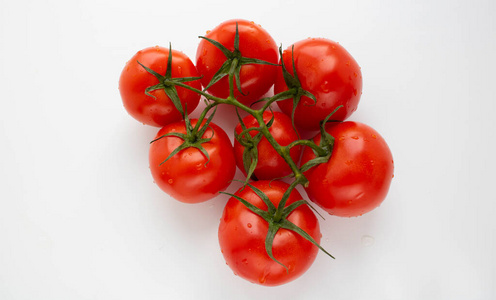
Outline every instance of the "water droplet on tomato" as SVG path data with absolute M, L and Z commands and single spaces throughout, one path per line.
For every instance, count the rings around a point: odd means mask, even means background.
M 263 284 L 264 283 L 266 282 L 267 278 L 270 274 L 270 268 L 266 267 L 264 270 L 264 271 L 261 277 L 259 277 L 259 282 Z
M 347 61 L 346 64 L 346 66 L 350 66 L 350 61 Z
M 199 164 L 195 164 L 197 165 L 195 166 L 197 170 L 201 170 L 203 168 L 203 164 L 201 163 L 197 163 Z
M 356 200 L 358 200 L 362 198 L 364 198 L 362 197 L 366 194 L 363 192 L 359 192 L 355 197 Z
M 357 136 L 352 136 L 351 138 L 355 140 L 358 140 L 360 138 Z
M 357 96 L 358 92 L 356 88 L 354 88 L 353 91 L 354 95 Z
M 250 223 L 248 223 L 247 226 L 248 228 L 252 228 L 252 224 Z
M 328 81 L 324 81 L 321 85 L 321 88 L 324 93 L 328 93 L 330 89 L 329 84 L 329 82 Z
M 374 134 L 372 134 L 372 138 L 375 139 L 378 137 Z
M 247 264 L 248 264 L 248 260 L 246 258 L 242 260 L 242 263 Z
M 373 245 L 375 241 L 375 240 L 372 236 L 366 235 L 364 235 L 363 237 L 362 235 L 361 242 L 364 247 L 369 247 Z
M 293 264 L 289 264 L 288 266 L 288 270 L 289 272 L 293 272 L 295 268 L 295 265 Z
M 171 184 L 173 184 L 174 181 L 171 177 L 169 180 L 168 178 L 168 183 Z

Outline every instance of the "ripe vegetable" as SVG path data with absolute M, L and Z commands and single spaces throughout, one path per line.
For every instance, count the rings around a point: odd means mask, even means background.
M 294 121 L 297 127 L 308 130 L 318 130 L 321 122 L 339 106 L 344 106 L 332 116 L 332 120 L 346 120 L 357 108 L 362 92 L 362 77 L 360 68 L 354 58 L 339 44 L 327 39 L 310 38 L 296 43 L 284 51 L 282 55 L 282 61 L 291 75 L 295 76 L 293 68 L 293 57 L 297 76 L 301 85 L 302 89 L 312 94 L 315 98 L 314 100 L 304 95 L 295 103 L 294 99 L 289 99 L 277 102 L 281 110 L 290 116 L 294 113 Z M 274 93 L 280 93 L 289 89 L 282 71 L 279 71 L 274 87 Z
M 187 203 L 199 203 L 217 196 L 219 192 L 227 188 L 234 176 L 236 168 L 232 145 L 226 133 L 216 124 L 211 123 L 203 127 L 204 132 L 196 128 L 197 120 L 191 120 L 191 126 L 197 129 L 196 134 L 190 132 L 194 129 L 188 129 L 188 123 L 183 121 L 167 125 L 158 132 L 155 141 L 151 143 L 149 154 L 150 169 L 156 184 L 164 191 L 175 199 Z
M 121 74 L 119 82 L 119 89 L 124 106 L 127 111 L 132 117 L 141 122 L 148 125 L 159 127 L 182 120 L 182 116 L 170 98 L 170 90 L 164 84 L 163 80 L 181 77 L 187 80 L 186 84 L 197 89 L 201 88 L 196 68 L 188 57 L 181 52 L 157 46 L 144 49 L 138 52 L 128 61 Z M 177 87 L 177 91 L 178 99 L 183 108 L 187 106 L 188 113 L 192 112 L 197 106 L 200 98 L 199 94 L 182 87 Z M 148 71 L 144 66 L 154 71 L 154 73 Z M 168 55 L 172 52 L 171 56 Z
M 227 263 L 234 273 L 253 283 L 270 286 L 279 285 L 292 281 L 303 274 L 311 265 L 315 259 L 318 251 L 318 247 L 296 232 L 286 228 L 297 226 L 311 237 L 318 244 L 321 236 L 318 220 L 307 205 L 301 205 L 294 209 L 283 219 L 275 221 L 271 213 L 279 204 L 289 187 L 286 183 L 279 181 L 256 181 L 251 185 L 240 189 L 235 194 L 226 204 L 219 227 L 219 241 L 222 252 Z M 288 208 L 303 198 L 296 190 L 292 190 L 284 207 Z M 261 210 L 265 211 L 268 216 L 269 222 L 255 213 L 242 203 L 239 198 L 243 199 L 250 204 Z
M 206 36 L 201 40 L 197 49 L 196 64 L 199 73 L 203 75 L 201 82 L 203 86 L 208 92 L 217 97 L 226 98 L 232 93 L 235 98 L 242 103 L 249 104 L 261 98 L 273 85 L 276 77 L 278 57 L 278 47 L 267 31 L 253 22 L 238 19 L 223 22 L 212 30 L 207 32 Z M 232 67 L 235 72 L 234 90 L 230 88 L 227 74 Z
M 305 175 L 310 182 L 306 190 L 310 199 L 332 215 L 347 217 L 359 216 L 370 211 L 380 205 L 387 195 L 393 175 L 394 165 L 391 151 L 383 138 L 371 127 L 362 123 L 348 121 L 335 124 L 329 123 L 325 131 L 334 137 L 334 143 L 331 157 L 328 162 L 320 164 L 308 170 Z M 317 156 L 310 148 L 306 148 L 303 153 L 302 165 Z M 319 144 L 321 140 L 321 133 L 314 138 L 314 143 Z
M 246 176 L 248 172 L 253 171 L 254 176 L 259 180 L 281 178 L 293 173 L 288 164 L 275 150 L 269 141 L 257 130 L 247 131 L 251 128 L 259 128 L 258 122 L 253 116 L 249 115 L 236 126 L 235 131 L 237 135 L 242 135 L 234 143 L 234 149 L 237 166 Z M 271 112 L 265 111 L 263 115 L 263 120 L 266 125 L 270 123 L 269 132 L 277 143 L 282 146 L 286 146 L 299 139 L 298 135 L 293 129 L 290 118 L 281 112 Z M 293 161 L 298 162 L 301 154 L 301 147 L 293 147 L 290 151 L 290 155 Z

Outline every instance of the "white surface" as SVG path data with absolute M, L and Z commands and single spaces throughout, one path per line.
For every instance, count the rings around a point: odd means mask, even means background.
M 244 1 L 245 10 L 233 1 L 13 1 L 1 0 L 0 5 L 0 299 L 270 299 L 308 299 L 313 296 L 328 299 L 496 299 L 495 184 L 495 100 L 496 34 L 494 1 L 317 1 Z M 327 37 L 343 44 L 362 66 L 364 90 L 359 109 L 351 118 L 371 125 L 387 139 L 395 159 L 395 177 L 389 194 L 382 207 L 360 218 L 346 219 L 328 217 L 322 222 L 323 246 L 337 257 L 334 261 L 320 253 L 311 269 L 297 281 L 274 289 L 253 285 L 233 275 L 224 262 L 217 242 L 217 226 L 226 198 L 222 197 L 201 205 L 185 205 L 170 199 L 155 186 L 148 169 L 147 148 L 157 129 L 138 124 L 123 110 L 117 87 L 118 77 L 126 61 L 140 48 L 168 44 L 194 58 L 198 37 L 224 20 L 238 17 L 262 24 L 277 42 L 286 46 L 305 37 Z

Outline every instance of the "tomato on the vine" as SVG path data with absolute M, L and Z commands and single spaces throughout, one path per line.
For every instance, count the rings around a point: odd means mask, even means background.
M 262 136 L 256 147 L 258 158 L 257 164 L 253 174 L 259 180 L 280 178 L 289 175 L 292 171 L 288 164 L 277 152 L 265 137 Z M 280 112 L 273 112 L 265 111 L 263 114 L 263 119 L 266 124 L 273 120 L 271 125 L 268 130 L 276 142 L 282 146 L 286 146 L 300 138 L 292 126 L 291 119 L 286 115 Z M 244 163 L 244 155 L 246 148 L 235 138 L 234 145 L 234 149 L 237 166 L 247 176 Z M 254 116 L 249 115 L 242 119 L 246 129 L 260 127 Z M 290 149 L 290 156 L 295 163 L 298 163 L 301 153 L 301 147 L 297 146 Z M 240 123 L 235 128 L 235 133 L 239 134 L 244 130 Z M 259 134 L 259 131 L 253 130 L 249 132 L 251 138 Z M 243 135 L 239 137 L 243 140 Z
M 297 75 L 303 89 L 316 96 L 316 102 L 306 96 L 302 97 L 296 108 L 294 118 L 295 124 L 302 129 L 319 130 L 319 122 L 323 120 L 339 106 L 344 106 L 332 115 L 332 120 L 346 120 L 357 108 L 362 92 L 362 77 L 360 67 L 352 56 L 340 44 L 330 40 L 321 38 L 310 38 L 298 42 L 288 48 L 283 52 L 282 59 L 287 70 L 294 76 L 292 57 L 293 55 Z M 278 73 L 274 88 L 276 94 L 288 89 L 283 77 L 281 69 Z M 293 98 L 277 102 L 281 110 L 291 116 L 293 109 Z
M 253 22 L 237 19 L 223 22 L 212 30 L 207 32 L 205 37 L 217 41 L 229 50 L 234 51 L 234 45 L 236 30 L 236 24 L 238 25 L 239 39 L 239 51 L 243 57 L 263 60 L 274 64 L 278 64 L 278 48 L 276 43 L 266 30 Z M 239 79 L 241 94 L 235 81 L 234 86 L 234 96 L 239 101 L 245 104 L 250 104 L 255 101 L 260 99 L 270 89 L 274 83 L 277 71 L 277 66 L 272 65 L 250 64 L 246 64 L 241 67 Z M 200 74 L 203 75 L 201 82 L 204 87 L 208 85 L 214 76 L 226 61 L 226 57 L 223 52 L 207 40 L 202 39 L 199 44 L 196 55 L 196 66 Z M 230 91 L 228 77 L 226 76 L 210 87 L 207 91 L 217 97 L 228 98 Z
M 145 89 L 159 84 L 159 80 L 142 66 L 146 66 L 159 74 L 164 75 L 168 67 L 169 49 L 162 47 L 156 46 L 147 48 L 137 52 L 127 63 L 121 74 L 119 82 L 119 89 L 124 106 L 127 111 L 132 117 L 141 122 L 148 125 L 159 127 L 182 120 L 182 116 L 163 89 L 152 90 L 147 94 Z M 173 78 L 182 77 L 198 77 L 198 73 L 193 63 L 184 53 L 172 49 L 171 74 Z M 201 95 L 182 87 L 175 87 L 183 108 L 187 107 L 188 113 L 192 112 L 197 106 Z M 184 83 L 197 89 L 201 89 L 201 85 L 199 80 Z
M 394 172 L 394 164 L 392 154 L 385 140 L 371 127 L 362 123 L 348 121 L 340 123 L 328 123 L 325 130 L 335 138 L 331 156 L 328 162 L 320 164 L 307 171 L 305 175 L 310 182 L 306 190 L 309 198 L 332 215 L 347 217 L 359 216 L 372 210 L 381 204 L 387 195 Z M 302 165 L 315 157 L 315 153 L 310 148 L 306 148 L 303 153 Z M 313 140 L 318 146 L 322 136 L 318 134 Z
M 200 144 L 208 154 L 208 158 L 198 148 L 192 147 L 183 149 L 165 161 L 173 151 L 182 145 L 184 141 L 176 136 L 166 136 L 152 142 L 149 152 L 149 160 L 151 172 L 156 184 L 164 191 L 177 200 L 187 203 L 195 203 L 202 202 L 217 196 L 219 191 L 226 189 L 234 177 L 236 167 L 232 144 L 224 130 L 211 122 L 202 137 L 211 140 Z M 186 134 L 186 128 L 185 121 L 168 124 L 158 132 L 156 138 L 171 133 L 177 133 Z M 196 125 L 197 120 L 191 120 L 192 127 Z
M 282 228 L 277 231 L 273 240 L 272 251 L 274 258 L 285 265 L 287 269 L 270 258 L 266 250 L 265 242 L 269 227 L 268 222 L 253 212 L 233 196 L 227 203 L 220 221 L 218 234 L 220 246 L 226 262 L 235 274 L 251 282 L 268 286 L 280 285 L 293 280 L 302 275 L 311 265 L 315 259 L 319 248 L 295 232 Z M 306 205 L 301 205 L 292 211 L 286 219 L 305 231 L 318 243 L 321 238 L 320 226 L 317 219 L 311 209 Z M 262 191 L 276 207 L 277 207 L 289 185 L 280 181 L 254 181 L 252 185 Z M 263 210 L 267 210 L 267 206 L 249 185 L 238 190 L 235 195 Z M 290 204 L 303 199 L 295 188 L 291 193 L 286 203 L 286 208 Z

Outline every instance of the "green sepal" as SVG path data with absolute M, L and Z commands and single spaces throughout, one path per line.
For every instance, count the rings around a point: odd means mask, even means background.
M 198 37 L 204 39 L 212 44 L 222 52 L 226 57 L 228 59 L 232 58 L 232 53 L 234 53 L 217 41 L 214 40 L 203 36 L 200 36 Z
M 244 199 L 236 195 L 229 193 L 221 191 L 219 193 L 223 194 L 228 195 L 236 199 L 242 203 L 246 207 L 251 211 L 259 216 L 265 220 L 267 220 L 271 217 L 270 216 L 267 211 L 265 211 L 261 209 L 250 203 Z
M 265 243 L 266 252 L 271 259 L 286 269 L 286 273 L 289 273 L 289 269 L 282 263 L 274 257 L 272 249 L 273 247 L 273 243 L 275 236 L 280 228 L 281 228 L 281 224 L 269 222 L 268 232 L 267 233 Z
M 259 59 L 253 58 L 241 57 L 240 61 L 241 65 L 252 64 L 266 65 L 277 66 L 281 66 L 278 64 L 276 64 Z
M 184 143 L 172 151 L 166 159 L 159 164 L 161 165 L 168 161 L 168 160 L 179 152 L 189 147 L 190 146 L 186 144 L 188 143 Z
M 216 73 L 214 75 L 210 81 L 204 89 L 204 91 L 207 91 L 212 85 L 216 83 L 223 78 L 228 75 L 231 69 L 231 62 L 230 60 L 226 60 Z
M 226 58 L 226 60 L 219 69 L 214 75 L 210 81 L 204 89 L 206 91 L 214 84 L 226 76 L 232 75 L 236 83 L 237 88 L 240 94 L 245 95 L 241 89 L 240 73 L 242 65 L 250 64 L 254 64 L 271 65 L 278 66 L 278 64 L 271 63 L 260 59 L 243 57 L 239 49 L 239 38 L 238 23 L 236 23 L 236 28 L 233 47 L 235 49 L 232 51 L 217 41 L 203 36 L 198 36 L 201 38 L 209 42 L 223 53 Z
M 159 140 L 165 137 L 171 136 L 175 136 L 180 138 L 184 140 L 186 137 L 186 135 L 181 133 L 171 132 L 173 133 L 169 133 L 161 136 L 151 141 L 150 144 Z
M 209 126 L 217 110 L 217 106 L 215 106 L 214 110 L 207 119 L 205 123 L 198 131 L 198 136 L 200 137 L 204 136 L 203 135 L 210 126 Z M 213 134 L 213 129 L 212 132 L 212 137 L 211 137 L 207 140 L 209 141 L 212 139 L 214 132 Z M 196 127 L 198 127 L 200 123 L 199 121 L 196 125 Z
M 305 204 L 308 206 L 323 219 L 325 220 L 325 218 L 310 204 L 307 200 L 301 199 L 301 200 L 294 202 L 288 206 L 285 207 L 283 211 L 283 218 L 287 218 L 291 212 L 297 208 L 298 207 Z
M 179 97 L 176 89 L 175 86 L 165 86 L 163 89 L 166 94 L 172 102 L 176 108 L 184 118 L 185 113 L 183 109 L 182 104 Z
M 284 61 L 283 57 L 282 44 L 279 48 L 279 51 L 281 59 L 281 65 L 283 74 L 283 78 L 288 88 L 297 88 L 301 87 L 301 85 L 297 77 L 297 74 L 294 65 L 294 56 L 293 59 L 293 68 L 295 76 L 291 75 L 292 74 L 287 71 Z M 294 50 L 294 45 L 293 48 Z
M 276 209 L 276 208 L 265 193 L 251 184 L 250 183 L 246 184 L 257 194 L 266 205 L 268 209 L 268 213 L 270 214 L 274 214 Z
M 286 219 L 283 219 L 281 223 L 281 228 L 282 228 L 296 232 L 298 234 L 316 246 L 322 251 L 329 256 L 334 259 L 336 258 L 329 253 L 312 238 L 309 234 L 299 227 Z
M 167 66 L 165 75 L 162 75 L 148 67 L 137 61 L 138 64 L 142 67 L 149 73 L 156 77 L 159 82 L 158 84 L 145 88 L 145 94 L 156 99 L 156 97 L 149 92 L 157 90 L 163 90 L 183 117 L 184 120 L 185 116 L 184 110 L 176 89 L 176 83 L 183 83 L 198 80 L 203 77 L 186 77 L 172 78 L 172 52 L 171 43 L 169 43 L 169 50 Z
M 329 160 L 329 156 L 319 157 L 318 155 L 317 157 L 305 163 L 300 169 L 302 173 L 306 172 L 307 171 L 315 166 L 320 164 L 325 163 Z
M 257 147 L 250 147 L 252 148 L 245 147 L 244 151 L 243 152 L 243 166 L 246 173 L 246 178 L 245 185 L 249 182 L 250 178 L 252 178 L 256 180 L 256 175 L 255 177 L 254 172 L 258 163 L 258 151 Z
M 244 147 L 243 156 L 243 167 L 246 174 L 246 180 L 244 184 L 246 185 L 250 179 L 255 177 L 254 172 L 258 163 L 258 151 L 257 146 L 263 136 L 261 132 L 259 132 L 253 138 L 250 133 L 252 131 L 260 131 L 260 128 L 247 128 L 239 114 L 239 111 L 236 109 L 237 116 L 242 130 L 239 134 L 234 131 L 235 139 Z

